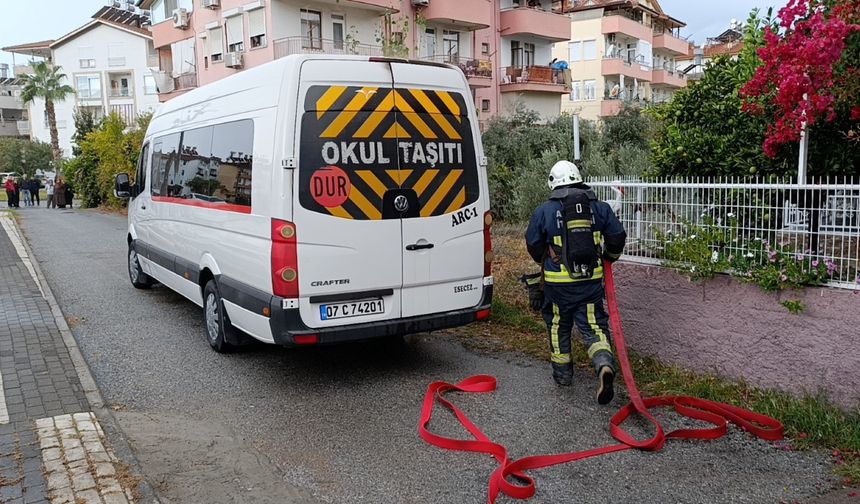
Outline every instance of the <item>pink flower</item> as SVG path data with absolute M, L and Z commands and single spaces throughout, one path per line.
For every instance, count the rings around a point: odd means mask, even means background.
M 817 260 L 813 260 L 811 264 L 813 268 L 818 268 L 819 264 L 820 264 L 818 260 L 816 259 Z
M 783 273 L 780 277 L 780 279 L 782 282 L 786 282 L 788 279 L 788 277 L 784 274 Z

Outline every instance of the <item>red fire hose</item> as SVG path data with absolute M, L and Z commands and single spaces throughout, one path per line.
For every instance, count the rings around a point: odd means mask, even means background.
M 492 441 L 457 407 L 443 396 L 448 392 L 485 393 L 494 391 L 497 385 L 495 377 L 483 375 L 470 377 L 455 385 L 443 382 L 434 382 L 429 386 L 424 399 L 418 433 L 427 443 L 445 449 L 490 454 L 500 463 L 489 479 L 488 503 L 493 504 L 501 493 L 516 499 L 527 499 L 535 495 L 535 482 L 525 471 L 567 463 L 599 455 L 633 449 L 659 451 L 669 439 L 717 439 L 726 435 L 729 422 L 764 440 L 783 440 L 783 425 L 775 419 L 730 405 L 686 396 L 662 396 L 643 399 L 636 386 L 630 365 L 617 302 L 612 264 L 607 262 L 604 267 L 607 303 L 617 356 L 631 401 L 615 414 L 610 420 L 610 432 L 619 444 L 577 452 L 534 456 L 511 460 L 505 447 Z M 452 412 L 474 439 L 456 439 L 435 435 L 428 428 L 436 402 Z M 656 407 L 672 407 L 680 415 L 708 423 L 712 427 L 697 429 L 679 429 L 666 434 L 661 425 L 649 410 Z M 635 412 L 645 418 L 655 427 L 655 435 L 649 439 L 637 440 L 622 428 L 623 423 Z M 520 482 L 510 481 L 510 475 Z

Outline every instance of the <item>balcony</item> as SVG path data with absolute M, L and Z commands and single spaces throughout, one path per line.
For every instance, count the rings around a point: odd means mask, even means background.
M 502 74 L 500 89 L 501 93 L 514 92 L 535 92 L 564 94 L 570 91 L 565 85 L 562 74 L 554 72 L 552 68 L 540 66 L 525 67 L 508 67 L 502 68 Z
M 329 1 L 328 3 L 344 4 L 353 7 L 377 10 L 383 12 L 399 12 L 400 4 L 400 0 L 344 0 L 336 2 Z
M 615 99 L 611 100 L 601 100 L 601 108 L 600 117 L 608 117 L 617 116 L 623 108 L 624 101 Z
M 518 8 L 508 9 L 501 11 L 501 35 L 506 37 L 517 36 L 532 36 L 553 42 L 569 41 L 571 37 L 571 25 L 570 20 L 567 16 L 536 8 L 520 7 Z
M 604 58 L 602 61 L 602 75 L 606 76 L 615 75 L 623 75 L 626 77 L 637 79 L 641 81 L 651 81 L 653 73 L 651 67 L 638 63 L 633 63 L 621 58 Z
M 674 71 L 662 69 L 654 69 L 651 81 L 652 85 L 662 85 L 675 88 L 679 88 L 686 87 L 686 78 Z
M 461 0 L 432 0 L 429 6 L 424 9 L 423 15 L 427 22 L 448 26 L 464 30 L 475 30 L 489 28 L 493 11 L 486 3 L 478 2 L 465 2 Z
M 171 19 L 163 22 L 156 24 L 151 27 L 154 47 L 161 48 L 186 39 L 193 38 L 195 34 L 193 27 L 193 22 L 189 24 L 189 28 L 183 29 L 175 28 Z
M 454 55 L 436 55 L 418 58 L 421 60 L 449 64 L 459 67 L 467 77 L 470 87 L 475 88 L 487 88 L 492 87 L 493 68 L 492 61 L 488 60 L 467 58 Z
M 25 136 L 29 136 L 31 132 L 30 122 L 27 120 L 16 120 L 18 130 L 20 135 Z
M 293 36 L 280 39 L 274 41 L 274 51 L 276 59 L 295 54 L 341 54 L 371 56 L 383 56 L 383 46 L 378 46 L 346 41 L 298 36 Z
M 176 77 L 171 77 L 171 70 L 163 71 L 153 72 L 159 96 L 159 101 L 163 102 L 182 94 L 198 86 L 197 77 L 197 73 L 188 73 L 182 74 Z
M 653 37 L 652 29 L 645 25 L 621 15 L 612 15 L 608 16 L 604 16 L 602 22 L 602 32 L 604 35 L 609 34 L 615 34 L 620 33 L 640 40 L 651 41 Z
M 27 123 L 28 131 L 23 133 L 19 127 L 19 122 L 27 122 L 23 121 L 11 120 L 4 119 L 0 121 L 0 137 L 12 137 L 27 136 L 29 133 L 29 123 Z
M 660 34 L 655 34 L 653 38 L 653 49 L 661 49 L 677 55 L 683 55 L 688 54 L 691 45 L 686 41 L 676 37 L 668 33 L 664 33 Z

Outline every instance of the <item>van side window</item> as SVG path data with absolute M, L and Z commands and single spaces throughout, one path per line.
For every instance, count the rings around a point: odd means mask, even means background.
M 212 192 L 206 193 L 212 197 L 233 204 L 245 206 L 251 206 L 251 184 L 253 157 L 254 121 L 248 119 L 214 126 L 211 144 L 210 182 L 208 188 Z
M 182 137 L 180 162 L 178 172 L 171 174 L 169 185 L 170 189 L 170 196 L 175 197 L 199 199 L 201 195 L 212 196 L 212 184 L 218 182 L 211 179 L 211 169 L 212 127 L 205 127 L 184 132 Z
M 137 171 L 135 179 L 135 184 L 133 194 L 135 197 L 144 192 L 147 172 L 146 169 L 146 165 L 149 155 L 149 144 L 147 143 L 142 147 L 138 162 Z
M 154 196 L 168 196 L 170 178 L 173 173 L 177 172 L 179 155 L 180 137 L 180 133 L 175 133 L 156 138 L 153 142 L 152 149 L 151 176 L 151 191 Z

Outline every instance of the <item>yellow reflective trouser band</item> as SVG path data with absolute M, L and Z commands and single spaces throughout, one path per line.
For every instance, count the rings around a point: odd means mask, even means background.
M 526 283 L 529 285 L 533 285 L 541 283 L 540 282 L 540 277 L 535 277 L 533 278 L 528 278 L 526 279 Z
M 557 246 L 562 247 L 563 245 L 562 237 L 560 235 L 558 236 L 553 237 L 553 243 Z
M 605 334 L 598 324 L 595 315 L 595 305 L 590 302 L 587 306 L 587 318 L 589 325 L 594 333 L 596 334 L 600 341 L 599 341 L 589 346 L 588 352 L 589 358 L 593 358 L 597 352 L 605 350 L 611 353 L 612 351 L 611 346 Z
M 565 354 L 561 353 L 559 338 L 559 330 L 560 314 L 558 305 L 553 303 L 553 317 L 550 330 L 551 342 L 552 350 L 551 359 L 553 363 L 562 364 L 566 364 L 571 362 L 571 357 L 569 353 Z
M 603 270 L 602 266 L 596 267 L 593 274 L 591 277 L 583 278 L 577 278 L 575 279 L 570 277 L 563 265 L 561 265 L 561 272 L 544 271 L 544 281 L 550 283 L 573 283 L 594 280 L 603 278 Z

